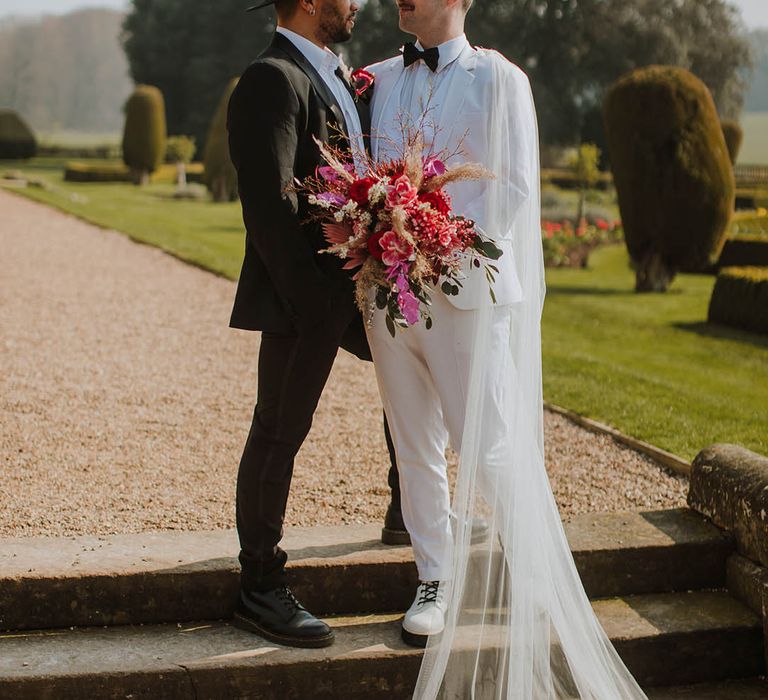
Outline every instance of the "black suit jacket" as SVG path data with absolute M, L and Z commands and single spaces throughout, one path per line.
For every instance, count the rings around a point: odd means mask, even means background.
M 230 154 L 238 174 L 239 191 L 246 230 L 246 250 L 230 324 L 236 328 L 284 333 L 312 326 L 321 321 L 342 298 L 345 302 L 353 297 L 353 283 L 336 256 L 317 253 L 326 246 L 319 224 L 307 224 L 308 206 L 305 199 L 288 190 L 294 182 L 315 174 L 317 166 L 325 164 L 312 137 L 336 145 L 347 145 L 346 128 L 341 108 L 320 76 L 297 48 L 283 35 L 276 33 L 272 43 L 244 72 L 230 100 L 228 118 Z M 364 133 L 368 134 L 370 121 L 367 105 L 357 102 Z

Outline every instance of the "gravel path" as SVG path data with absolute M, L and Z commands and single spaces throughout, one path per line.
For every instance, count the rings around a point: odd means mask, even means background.
M 255 399 L 258 335 L 227 328 L 234 284 L 183 263 L 158 251 L 0 190 L 0 502 L 0 536 L 107 534 L 169 529 L 201 530 L 233 527 L 235 472 Z M 387 501 L 386 464 L 378 396 L 372 367 L 341 352 L 319 408 L 310 437 L 298 457 L 286 523 L 300 525 L 375 522 L 382 520 Z M 548 469 L 564 516 L 580 512 L 670 507 L 684 504 L 687 481 L 670 475 L 645 457 L 591 433 L 554 414 L 546 414 Z

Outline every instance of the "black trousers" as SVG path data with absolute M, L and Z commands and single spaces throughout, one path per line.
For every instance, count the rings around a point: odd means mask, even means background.
M 265 592 L 283 584 L 286 579 L 285 565 L 288 555 L 278 546 L 283 534 L 284 518 L 295 458 L 312 425 L 313 415 L 339 349 L 343 347 L 363 359 L 371 358 L 359 311 L 350 303 L 335 308 L 333 314 L 308 331 L 285 334 L 262 333 L 258 367 L 258 396 L 251 427 L 240 463 L 237 482 L 237 528 L 240 541 L 241 585 L 244 589 Z M 384 427 L 390 459 L 389 484 L 393 491 L 393 501 L 399 506 L 400 498 L 399 481 L 393 444 L 385 416 Z

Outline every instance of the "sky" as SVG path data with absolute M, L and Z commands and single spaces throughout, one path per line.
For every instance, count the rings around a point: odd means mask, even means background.
M 82 7 L 109 7 L 117 9 L 126 9 L 129 4 L 128 0 L 0 0 L 0 17 L 12 15 L 35 15 L 43 13 L 58 14 L 63 14 Z M 768 0 L 729 0 L 741 9 L 745 22 L 750 29 L 760 27 L 768 28 Z

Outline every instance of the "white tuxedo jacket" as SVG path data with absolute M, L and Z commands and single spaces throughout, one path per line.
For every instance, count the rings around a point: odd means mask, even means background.
M 461 141 L 462 151 L 453 162 L 472 162 L 484 165 L 489 163 L 489 135 L 488 114 L 493 98 L 493 62 L 504 61 L 516 87 L 508 99 L 512 100 L 529 90 L 527 75 L 496 52 L 466 46 L 457 60 L 442 104 L 432 104 L 430 118 L 438 131 L 431 152 L 453 152 Z M 474 221 L 486 237 L 494 241 L 504 253 L 494 264 L 499 270 L 493 289 L 498 306 L 522 300 L 522 292 L 517 273 L 510 231 L 491 231 L 485 226 L 487 181 L 465 181 L 448 185 L 446 189 L 451 196 L 454 212 Z M 396 88 L 405 69 L 402 56 L 398 55 L 367 68 L 376 78 L 371 106 L 372 122 L 371 144 L 373 158 L 377 159 L 383 144 L 401 137 L 401 129 L 398 120 L 384 115 L 398 115 L 399 109 L 392 101 L 400 99 L 400 90 Z M 460 295 L 446 297 L 458 309 L 470 310 L 493 304 L 483 269 L 472 269 L 467 261 Z M 506 185 L 516 211 L 531 191 L 530 174 L 512 167 L 513 177 Z M 530 139 L 531 133 L 524 133 L 528 126 L 521 124 L 519 138 Z M 516 158 L 517 139 L 513 138 L 509 158 Z

